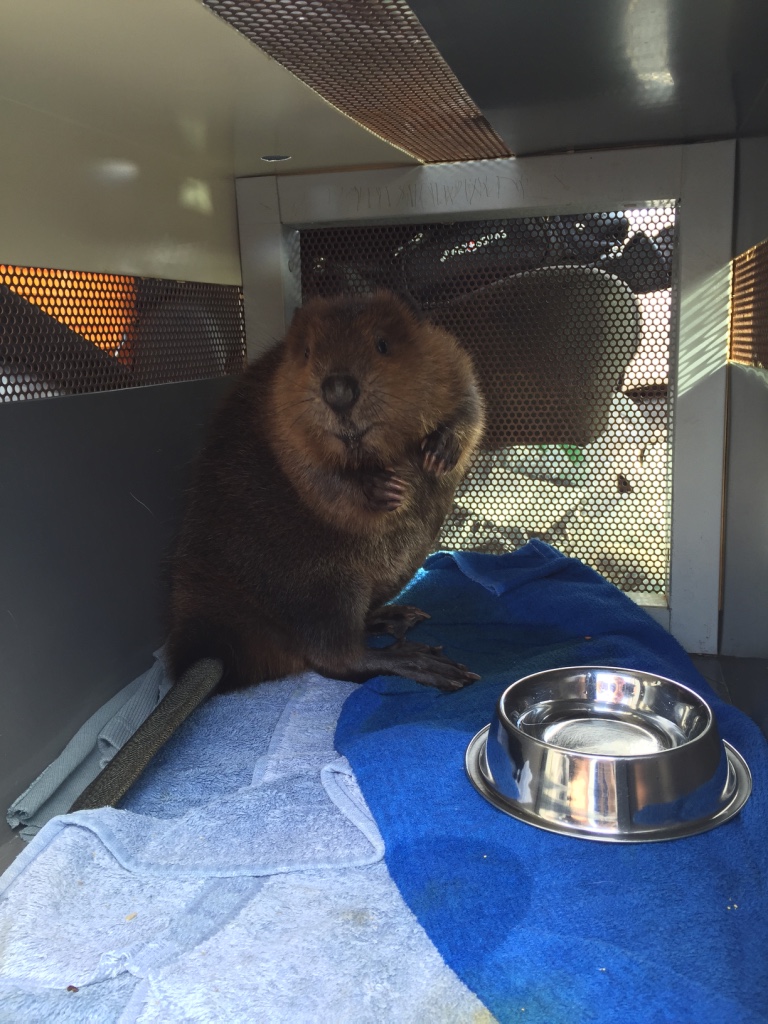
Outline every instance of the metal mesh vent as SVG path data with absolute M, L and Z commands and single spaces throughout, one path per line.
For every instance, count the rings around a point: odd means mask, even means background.
M 104 274 L 0 265 L 0 401 L 5 402 L 218 376 L 240 370 L 245 362 L 245 347 L 241 291 L 238 287 L 161 280 Z
M 676 213 L 672 204 L 656 208 L 562 217 L 511 219 L 476 222 L 304 229 L 296 233 L 303 298 L 390 287 L 411 298 L 436 322 L 451 330 L 473 354 L 489 410 L 484 448 L 461 489 L 439 542 L 440 547 L 504 552 L 538 536 L 591 565 L 626 591 L 661 594 L 667 590 L 671 501 L 669 371 L 672 264 Z
M 736 362 L 757 367 L 768 368 L 768 241 L 764 241 L 733 260 L 731 314 L 730 359 Z
M 213 0 L 203 0 L 209 8 L 343 112 L 385 140 L 424 162 L 471 160 L 512 155 L 457 80 L 404 0 Z

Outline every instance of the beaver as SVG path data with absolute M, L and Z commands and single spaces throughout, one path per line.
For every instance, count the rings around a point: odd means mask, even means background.
M 249 365 L 217 413 L 199 461 L 171 568 L 171 621 L 166 653 L 174 680 L 199 658 L 216 657 L 225 663 L 220 690 L 233 689 L 311 669 L 328 677 L 358 682 L 379 674 L 398 674 L 443 690 L 456 690 L 480 677 L 432 647 L 404 640 L 408 628 L 430 616 L 416 607 L 387 603 L 406 585 L 432 548 L 483 431 L 483 404 L 469 356 L 449 333 L 434 326 L 394 293 L 378 292 L 365 297 L 314 298 L 297 310 L 283 341 Z M 367 647 L 366 633 L 389 633 L 396 639 L 384 649 Z

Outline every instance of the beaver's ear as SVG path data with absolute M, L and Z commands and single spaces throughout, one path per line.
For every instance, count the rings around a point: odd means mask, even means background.
M 291 318 L 286 334 L 288 336 L 292 336 L 296 334 L 301 333 L 303 325 L 306 320 L 306 313 L 303 307 L 298 307 L 294 312 Z
M 301 332 L 304 328 L 308 319 L 317 313 L 318 309 L 326 305 L 326 300 L 317 298 L 310 300 L 296 308 L 293 314 L 289 325 L 288 332 L 292 334 L 295 332 Z
M 295 310 L 283 342 L 288 351 L 297 356 L 304 354 L 314 333 L 312 329 L 312 311 L 310 303 Z
M 308 300 L 294 311 L 285 338 L 289 343 L 295 340 L 304 338 L 311 329 L 312 325 L 318 321 L 323 313 L 328 309 L 331 304 L 327 298 L 317 297 Z

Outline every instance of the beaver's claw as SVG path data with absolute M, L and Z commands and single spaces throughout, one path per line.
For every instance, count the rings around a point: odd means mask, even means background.
M 425 471 L 440 476 L 448 472 L 456 466 L 460 453 L 460 445 L 455 433 L 449 428 L 441 425 L 424 438 L 421 445 L 423 453 L 423 467 Z
M 388 512 L 399 508 L 405 495 L 406 485 L 391 469 L 369 470 L 363 481 L 363 491 L 372 510 Z

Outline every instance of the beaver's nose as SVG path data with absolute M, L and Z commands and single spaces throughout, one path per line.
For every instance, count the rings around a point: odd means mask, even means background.
M 355 378 L 348 374 L 332 374 L 325 378 L 321 386 L 322 394 L 325 402 L 337 413 L 343 413 L 349 411 L 359 398 L 360 392 L 359 386 Z

